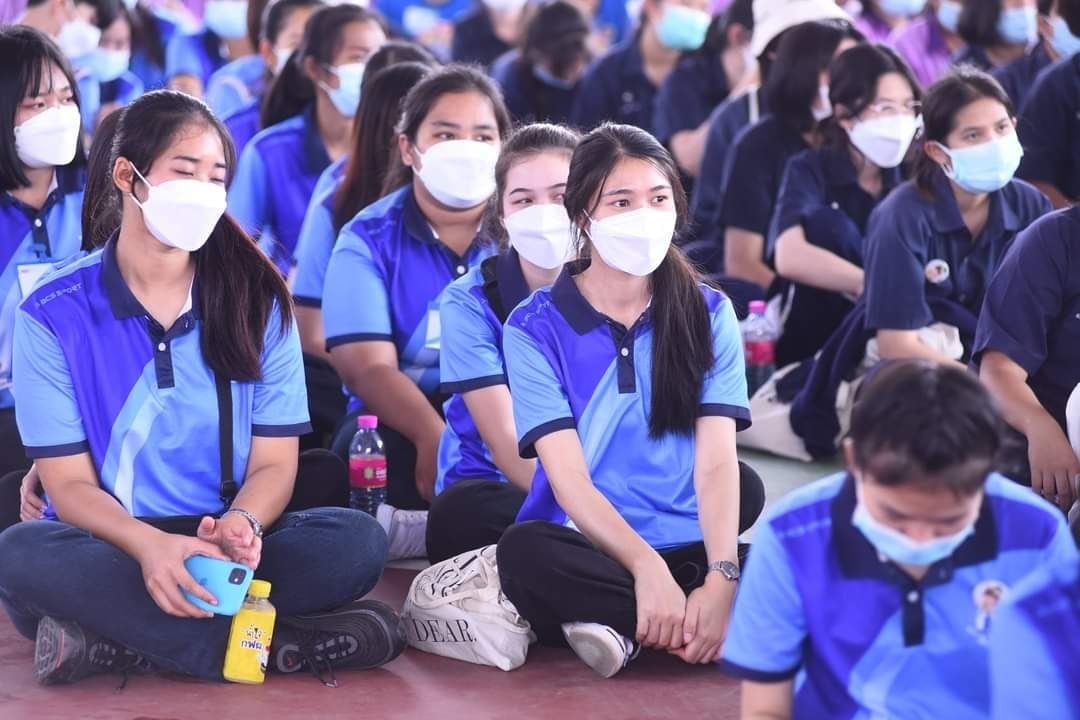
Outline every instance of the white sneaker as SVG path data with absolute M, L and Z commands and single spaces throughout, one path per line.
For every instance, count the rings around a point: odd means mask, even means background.
M 428 512 L 423 510 L 415 511 L 400 510 L 384 503 L 377 508 L 376 519 L 387 535 L 389 543 L 388 561 L 416 558 L 423 558 L 427 556 L 426 541 L 426 529 Z
M 612 677 L 622 670 L 636 655 L 636 643 L 621 635 L 609 626 L 596 623 L 575 622 L 562 624 L 562 631 L 571 648 L 583 662 L 603 677 L 608 678 Z

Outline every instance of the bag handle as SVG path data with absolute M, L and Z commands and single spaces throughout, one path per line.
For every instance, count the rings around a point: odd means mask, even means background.
M 238 492 L 238 487 L 233 474 L 233 407 L 231 387 L 231 382 L 215 372 L 215 380 L 219 419 L 220 473 L 220 497 L 226 508 L 230 507 Z

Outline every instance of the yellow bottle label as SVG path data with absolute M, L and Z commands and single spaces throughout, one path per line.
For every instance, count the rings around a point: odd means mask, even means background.
M 245 607 L 234 617 L 230 632 L 223 673 L 226 680 L 240 683 L 259 684 L 264 681 L 269 658 L 270 647 L 276 614 L 272 607 L 256 610 Z

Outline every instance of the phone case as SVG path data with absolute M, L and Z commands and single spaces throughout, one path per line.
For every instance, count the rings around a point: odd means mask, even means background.
M 185 598 L 199 608 L 215 614 L 230 616 L 235 615 L 241 608 L 254 575 L 253 571 L 247 566 L 203 556 L 192 556 L 185 561 L 185 566 L 197 583 L 207 589 L 218 601 L 218 606 L 209 605 L 182 589 Z

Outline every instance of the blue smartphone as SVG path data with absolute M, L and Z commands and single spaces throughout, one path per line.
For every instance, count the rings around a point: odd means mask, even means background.
M 185 567 L 198 584 L 206 588 L 218 601 L 218 606 L 211 605 L 195 597 L 181 588 L 186 599 L 200 609 L 216 614 L 230 616 L 235 615 L 241 608 L 254 574 L 250 568 L 244 565 L 203 556 L 195 555 L 185 560 Z

